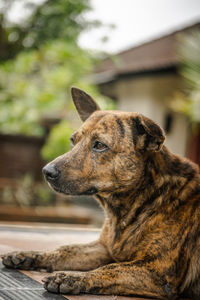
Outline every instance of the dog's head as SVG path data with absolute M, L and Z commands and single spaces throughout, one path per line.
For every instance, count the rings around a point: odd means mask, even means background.
M 46 179 L 53 189 L 64 194 L 77 195 L 87 194 L 88 195 L 106 193 L 122 192 L 138 185 L 144 172 L 145 158 L 150 153 L 160 150 L 164 141 L 164 134 L 160 127 L 151 120 L 140 114 L 136 113 L 113 111 L 101 111 L 99 107 L 93 99 L 83 91 L 76 88 L 72 88 L 72 97 L 77 110 L 84 124 L 71 136 L 72 150 L 61 156 L 60 156 L 45 166 L 43 170 Z

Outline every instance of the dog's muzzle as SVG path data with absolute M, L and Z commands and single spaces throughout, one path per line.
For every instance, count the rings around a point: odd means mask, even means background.
M 53 163 L 48 163 L 42 170 L 43 173 L 45 178 L 49 184 L 55 191 L 68 195 L 93 195 L 97 193 L 98 191 L 97 187 L 91 186 L 88 190 L 88 188 L 82 191 L 79 187 L 82 187 L 79 180 L 76 181 L 68 179 L 63 178 L 61 170 L 59 169 L 57 165 Z

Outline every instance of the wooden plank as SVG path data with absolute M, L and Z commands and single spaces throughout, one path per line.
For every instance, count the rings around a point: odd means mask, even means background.
M 11 205 L 0 205 L 0 221 L 14 221 L 35 222 L 49 222 L 53 223 L 58 222 L 62 223 L 81 224 L 90 224 L 93 220 L 92 218 L 93 214 L 91 213 L 91 209 L 77 206 L 68 204 L 68 205 L 61 207 L 62 206 L 43 207 L 39 206 L 33 207 L 19 207 Z

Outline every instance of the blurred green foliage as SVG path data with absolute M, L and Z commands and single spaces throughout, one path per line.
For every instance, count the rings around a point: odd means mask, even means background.
M 66 152 L 70 149 L 70 138 L 74 130 L 68 121 L 64 120 L 63 121 L 53 127 L 47 139 L 47 141 L 42 150 L 42 156 L 48 160 L 52 160 L 56 157 Z
M 16 41 L 14 43 L 11 41 L 10 41 L 9 37 L 11 33 L 11 30 L 8 28 L 4 26 L 4 16 L 0 11 L 0 62 L 14 57 L 21 49 L 21 43 Z
M 175 98 L 171 106 L 176 110 L 181 112 L 187 115 L 192 123 L 195 124 L 200 123 L 200 31 L 195 31 L 187 35 L 182 36 L 179 42 L 179 50 L 178 55 L 179 53 L 181 63 L 180 66 L 180 73 L 184 79 L 184 90 L 176 93 Z
M 43 43 L 58 40 L 77 41 L 78 38 L 81 32 L 90 25 L 97 25 L 93 22 L 89 23 L 83 18 L 82 14 L 91 9 L 89 0 L 51 0 L 46 0 L 42 5 L 38 6 L 29 4 L 30 7 L 33 8 L 33 13 L 26 23 L 26 30 L 25 36 L 23 42 L 27 47 L 39 47 Z
M 83 14 L 91 9 L 90 4 L 90 0 L 48 0 L 44 1 L 39 5 L 32 0 L 21 1 L 21 6 L 25 8 L 29 16 L 23 20 L 23 23 L 15 23 L 13 19 L 12 23 L 8 18 L 8 13 L 15 5 L 18 0 L 1 0 L 0 15 L 0 60 L 8 59 L 14 57 L 19 52 L 29 49 L 34 49 L 39 47 L 47 42 L 58 40 L 76 42 L 81 32 L 86 29 L 92 26 L 99 26 L 101 22 L 95 21 L 86 21 Z
M 84 85 L 83 75 L 89 72 L 92 67 L 92 60 L 88 53 L 71 42 L 57 41 L 56 42 L 43 45 L 38 50 L 34 50 L 27 52 L 22 52 L 13 60 L 8 61 L 0 66 L 0 101 L 1 105 L 0 114 L 0 127 L 1 131 L 9 133 L 21 133 L 29 135 L 44 135 L 44 129 L 40 122 L 41 118 L 45 116 L 53 113 L 66 111 L 70 109 L 70 101 L 71 97 L 68 93 L 71 85 Z
M 4 56 L 0 49 L 0 60 L 2 61 L 0 65 L 0 131 L 6 133 L 45 136 L 45 129 L 43 125 L 44 118 L 56 118 L 62 121 L 58 124 L 54 126 L 50 132 L 42 152 L 43 158 L 50 160 L 63 153 L 69 149 L 69 137 L 73 131 L 79 125 L 73 120 L 78 118 L 73 115 L 75 111 L 71 99 L 70 90 L 71 86 L 76 86 L 85 90 L 95 98 L 103 109 L 113 109 L 114 105 L 110 99 L 106 99 L 101 96 L 93 85 L 89 84 L 87 77 L 92 71 L 96 58 L 89 52 L 80 48 L 76 41 L 83 30 L 91 26 L 97 26 L 101 24 L 98 21 L 88 22 L 83 18 L 83 14 L 90 10 L 90 0 L 46 0 L 39 5 L 35 5 L 29 1 L 24 2 L 29 5 L 30 13 L 28 18 L 23 21 L 23 24 L 12 24 L 8 22 L 7 15 L 8 11 L 16 1 L 7 1 L 3 0 L 4 13 L 1 14 L 0 28 L 3 30 L 4 40 L 0 38 L 0 44 L 6 43 L 6 49 L 15 49 L 8 58 Z M 13 59 L 7 59 L 13 57 Z
M 42 119 L 46 117 L 57 116 L 62 119 L 68 116 L 73 124 L 73 113 L 75 110 L 71 100 L 70 87 L 73 85 L 80 87 L 93 95 L 97 100 L 103 109 L 113 109 L 115 104 L 109 99 L 105 99 L 100 95 L 95 87 L 89 84 L 84 75 L 89 73 L 92 69 L 93 59 L 91 55 L 73 43 L 58 40 L 52 43 L 45 44 L 38 49 L 27 52 L 21 52 L 14 60 L 10 60 L 0 65 L 0 128 L 1 132 L 41 136 L 45 134 Z M 73 125 L 65 121 L 57 125 L 52 130 L 42 153 L 45 159 L 49 160 L 64 152 L 69 149 L 68 139 L 75 128 Z

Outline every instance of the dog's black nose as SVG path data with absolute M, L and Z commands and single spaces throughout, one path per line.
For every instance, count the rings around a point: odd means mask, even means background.
M 58 179 L 59 175 L 60 175 L 60 171 L 59 170 L 56 166 L 55 164 L 49 164 L 47 165 L 42 169 L 43 173 L 45 176 L 47 180 L 53 180 Z

